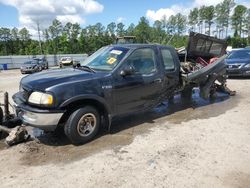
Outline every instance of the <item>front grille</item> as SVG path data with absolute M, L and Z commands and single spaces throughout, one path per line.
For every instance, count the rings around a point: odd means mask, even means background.
M 22 89 L 19 91 L 21 91 L 22 99 L 24 102 L 27 102 L 30 95 L 32 91 L 31 89 L 22 85 L 21 86 Z
M 232 69 L 236 69 L 240 68 L 241 65 L 239 64 L 235 64 L 231 65 L 227 65 L 227 68 Z
M 28 91 L 24 89 L 22 92 L 23 99 L 26 101 L 28 101 L 29 95 L 30 95 Z

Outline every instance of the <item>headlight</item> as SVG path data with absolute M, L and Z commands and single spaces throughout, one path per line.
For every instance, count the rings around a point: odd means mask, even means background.
M 250 62 L 249 64 L 247 64 L 243 67 L 247 68 L 250 68 Z
M 28 100 L 29 103 L 43 105 L 49 106 L 53 104 L 53 96 L 49 94 L 45 93 L 37 92 L 33 92 L 30 96 Z

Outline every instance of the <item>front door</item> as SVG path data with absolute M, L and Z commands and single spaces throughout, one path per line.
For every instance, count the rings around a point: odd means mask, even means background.
M 122 114 L 129 113 L 142 110 L 151 107 L 157 100 L 160 95 L 160 92 L 163 86 L 162 83 L 163 78 L 160 77 L 159 71 L 157 65 L 157 60 L 154 48 L 142 48 L 134 51 L 125 61 L 121 67 L 114 76 L 113 93 L 113 99 L 116 106 L 116 110 L 117 114 Z M 134 73 L 130 75 L 123 76 L 119 75 L 121 70 L 128 66 L 134 68 Z
M 161 49 L 160 47 L 160 51 L 163 63 L 164 69 L 164 83 L 163 94 L 168 97 L 174 94 L 174 93 L 176 89 L 179 84 L 179 80 L 180 64 L 177 57 L 175 52 L 171 49 L 166 47 L 162 47 Z

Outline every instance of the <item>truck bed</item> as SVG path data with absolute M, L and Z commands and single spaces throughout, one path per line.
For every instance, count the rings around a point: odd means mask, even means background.
M 223 56 L 214 62 L 203 67 L 198 70 L 196 70 L 192 72 L 186 73 L 182 72 L 182 76 L 185 81 L 189 83 L 194 83 L 198 84 L 204 81 L 208 78 L 209 75 L 215 75 L 213 74 L 220 75 L 224 75 L 226 72 L 226 65 L 224 61 L 224 60 L 226 57 L 226 55 Z

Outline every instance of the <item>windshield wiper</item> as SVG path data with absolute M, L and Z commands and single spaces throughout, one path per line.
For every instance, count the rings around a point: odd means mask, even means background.
M 90 67 L 85 65 L 80 65 L 82 66 L 76 67 L 76 68 L 88 71 L 89 72 L 96 73 L 96 71 Z

